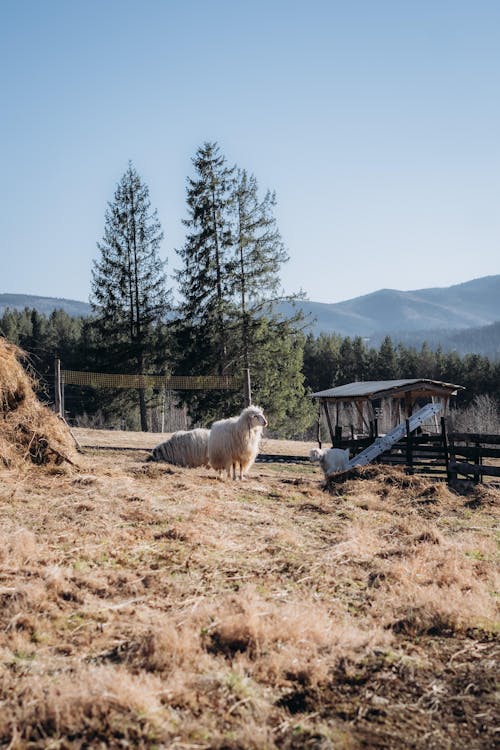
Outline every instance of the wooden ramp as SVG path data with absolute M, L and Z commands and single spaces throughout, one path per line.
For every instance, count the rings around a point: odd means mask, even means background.
M 370 446 L 348 461 L 347 470 L 356 466 L 363 466 L 368 464 L 378 456 L 391 448 L 393 444 L 397 442 L 405 436 L 407 432 L 407 422 L 403 421 L 391 431 L 385 435 L 377 438 Z M 408 419 L 408 428 L 411 433 L 431 417 L 438 414 L 441 409 L 441 404 L 428 404 L 420 409 Z

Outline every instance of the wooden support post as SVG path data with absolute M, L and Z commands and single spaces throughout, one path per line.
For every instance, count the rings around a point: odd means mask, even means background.
M 321 406 L 320 402 L 318 402 L 317 423 L 317 440 L 319 449 L 321 449 L 322 445 L 321 436 Z
M 449 464 L 449 482 L 453 481 L 457 481 L 458 477 L 458 473 L 456 467 L 456 454 L 453 433 L 448 438 Z
M 326 417 L 330 435 L 332 446 L 334 445 L 334 434 L 333 430 L 329 411 L 328 406 L 328 402 L 324 399 L 323 404 L 323 405 Z
M 441 433 L 444 455 L 445 464 L 447 477 L 448 481 L 450 479 L 450 475 L 449 466 L 450 460 L 446 430 L 446 421 L 444 417 L 441 417 L 440 424 L 441 422 Z
M 413 448 L 412 433 L 410 429 L 410 423 L 409 419 L 406 419 L 406 457 L 407 473 L 413 474 Z
M 245 368 L 244 373 L 244 399 L 245 407 L 252 405 L 251 381 L 250 376 L 250 372 L 249 368 Z
M 62 396 L 61 381 L 61 371 L 60 360 L 58 356 L 56 356 L 54 362 L 54 411 L 58 416 L 62 416 L 62 401 L 61 394 Z
M 364 416 L 363 409 L 363 401 L 361 404 L 357 401 L 355 401 L 355 406 L 358 413 L 359 419 L 358 421 L 359 431 L 362 431 L 365 426 L 369 431 L 369 425 Z
M 334 447 L 339 447 L 341 446 L 342 438 L 342 428 L 340 425 L 336 425 L 335 430 L 335 438 Z
M 61 372 L 60 383 L 60 394 L 61 410 L 60 415 L 64 420 L 65 410 L 65 401 L 64 380 L 64 376 L 63 372 Z
M 478 467 L 474 472 L 474 483 L 476 484 L 483 481 L 482 473 L 481 475 L 479 468 L 482 464 L 481 443 L 476 441 L 475 444 L 475 454 L 474 463 Z

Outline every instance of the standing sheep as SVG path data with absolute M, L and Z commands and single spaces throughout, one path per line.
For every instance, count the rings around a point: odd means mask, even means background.
M 349 449 L 344 450 L 336 448 L 326 449 L 319 449 L 315 448 L 310 451 L 310 462 L 319 462 L 319 463 L 327 479 L 332 474 L 345 470 L 349 460 Z
M 197 428 L 189 431 L 177 431 L 166 441 L 156 446 L 147 460 L 154 461 L 164 461 L 171 464 L 179 466 L 188 467 L 209 466 L 208 455 L 209 429 Z
M 217 421 L 212 426 L 208 446 L 209 461 L 211 466 L 219 472 L 226 471 L 229 478 L 236 479 L 236 467 L 239 466 L 239 479 L 241 480 L 254 462 L 258 452 L 260 439 L 263 428 L 268 424 L 262 409 L 256 406 L 249 406 L 242 411 L 239 417 L 234 417 Z

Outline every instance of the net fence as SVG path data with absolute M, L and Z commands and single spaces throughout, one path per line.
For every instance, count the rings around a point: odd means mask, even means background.
M 145 388 L 175 390 L 242 390 L 242 378 L 231 376 L 168 376 L 101 373 L 67 370 L 61 370 L 61 374 L 64 385 L 87 386 L 97 388 Z

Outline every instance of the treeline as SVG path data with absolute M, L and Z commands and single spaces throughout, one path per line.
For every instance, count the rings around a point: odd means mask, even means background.
M 500 359 L 500 321 L 484 326 L 457 330 L 449 329 L 440 329 L 417 332 L 399 332 L 392 335 L 394 343 L 400 343 L 408 347 L 420 347 L 424 340 L 430 348 L 434 350 L 440 348 L 447 352 L 456 352 L 462 355 L 472 352 L 479 353 L 493 360 Z M 371 340 L 374 346 L 379 346 L 384 337 L 384 335 L 372 335 Z
M 317 337 L 309 335 L 305 341 L 303 370 L 306 384 L 313 392 L 349 382 L 409 378 L 427 378 L 464 386 L 466 390 L 459 393 L 456 402 L 457 406 L 467 406 L 477 395 L 488 395 L 500 401 L 500 360 L 491 360 L 486 356 L 470 353 L 461 355 L 454 351 L 446 352 L 439 347 L 432 349 L 425 343 L 418 347 L 406 346 L 398 342 L 396 346 L 388 335 L 378 347 L 368 347 L 361 337 L 344 337 L 334 334 L 321 334 Z
M 500 402 L 500 362 L 475 354 L 460 355 L 431 349 L 425 344 L 418 348 L 394 345 L 388 336 L 378 348 L 368 347 L 360 337 L 352 338 L 335 334 L 305 335 L 297 334 L 293 340 L 294 351 L 285 352 L 281 343 L 282 357 L 292 359 L 289 367 L 299 373 L 294 403 L 301 402 L 296 420 L 293 414 L 272 427 L 276 434 L 290 436 L 306 434 L 315 420 L 309 393 L 358 380 L 376 380 L 402 378 L 430 378 L 465 386 L 466 390 L 458 394 L 456 406 L 467 407 L 477 396 L 489 396 Z M 20 311 L 7 310 L 0 319 L 0 334 L 28 352 L 31 364 L 42 382 L 41 396 L 53 402 L 53 367 L 55 353 L 59 355 L 65 369 L 103 371 L 108 361 L 107 341 L 100 340 L 92 318 L 71 317 L 60 309 L 47 316 L 40 314 L 33 308 Z M 131 402 L 129 393 L 68 386 L 66 390 L 66 409 L 69 420 L 80 420 L 85 416 L 91 424 L 97 422 L 105 426 L 137 429 L 140 423 L 137 404 Z M 279 414 L 280 404 L 286 401 L 294 384 L 285 381 L 287 362 L 274 361 L 268 369 L 276 375 L 268 392 L 261 390 L 259 396 L 266 409 Z M 165 322 L 162 334 L 173 352 L 177 347 L 175 324 Z M 162 394 L 146 392 L 147 405 L 150 411 L 157 405 Z M 286 415 L 286 402 L 282 408 Z M 171 370 L 177 370 L 173 362 Z
M 25 309 L 21 311 L 7 309 L 0 318 L 0 335 L 18 346 L 28 354 L 28 363 L 39 382 L 39 396 L 47 402 L 54 403 L 54 359 L 56 355 L 60 358 L 63 369 L 96 372 L 129 373 L 133 371 L 122 367 L 110 357 L 109 341 L 101 336 L 94 317 L 71 317 L 62 310 L 56 310 L 48 316 L 38 313 L 36 309 Z M 282 324 L 280 331 L 271 333 L 271 322 L 265 318 L 260 329 L 266 336 L 258 358 L 260 372 L 252 367 L 252 389 L 256 399 L 271 416 L 274 433 L 290 437 L 296 434 L 304 434 L 313 419 L 312 405 L 307 397 L 302 368 L 305 337 L 300 331 L 285 331 Z M 141 429 L 139 406 L 135 393 L 127 390 L 65 386 L 65 411 L 68 419 L 109 428 Z M 214 391 L 203 395 L 208 405 L 204 413 L 201 409 L 203 394 L 196 399 L 195 408 L 189 409 L 189 393 L 174 393 L 177 404 L 187 404 L 193 423 L 208 424 L 213 420 L 211 409 L 230 414 L 243 407 L 243 392 Z M 157 324 L 156 335 L 165 348 L 160 351 L 177 352 L 183 343 L 176 319 Z M 145 389 L 144 394 L 149 425 L 151 430 L 151 416 L 159 407 L 165 394 Z M 178 361 L 172 359 L 167 367 L 150 365 L 150 374 L 185 374 Z M 186 374 L 196 375 L 203 374 L 201 361 L 198 369 L 194 368 Z M 243 379 L 243 370 L 235 367 L 232 372 Z

